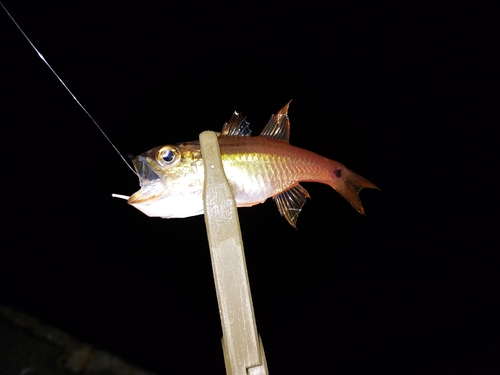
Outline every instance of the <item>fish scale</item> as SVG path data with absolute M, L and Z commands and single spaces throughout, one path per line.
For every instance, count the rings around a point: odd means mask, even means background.
M 324 162 L 329 160 L 309 151 L 294 147 L 283 141 L 279 141 L 266 137 L 260 136 L 247 139 L 242 142 L 234 137 L 221 137 L 219 141 L 222 159 L 226 175 L 231 183 L 236 179 L 231 176 L 246 175 L 257 177 L 260 185 L 250 190 L 261 189 L 265 190 L 265 185 L 273 185 L 273 196 L 301 181 L 308 182 L 317 182 L 329 180 L 333 169 L 331 165 Z M 236 168 L 238 172 L 232 174 L 232 168 Z M 255 155 L 250 158 L 245 155 Z

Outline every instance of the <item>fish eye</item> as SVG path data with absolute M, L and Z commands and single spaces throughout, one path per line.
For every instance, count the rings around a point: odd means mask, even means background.
M 167 163 L 171 163 L 173 160 L 175 155 L 173 151 L 171 150 L 164 150 L 162 153 L 162 159 Z
M 179 160 L 180 156 L 180 151 L 176 148 L 172 146 L 165 146 L 161 148 L 160 148 L 157 154 L 156 158 L 158 163 L 162 166 L 170 166 L 174 164 Z

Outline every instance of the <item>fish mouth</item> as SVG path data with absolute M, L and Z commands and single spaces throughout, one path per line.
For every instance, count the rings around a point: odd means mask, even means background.
M 139 178 L 141 189 L 128 198 L 128 204 L 135 205 L 157 198 L 162 192 L 161 176 L 156 173 L 151 164 L 151 160 L 147 157 L 140 155 L 132 159 L 132 162 Z
M 139 178 L 140 182 L 140 186 L 144 186 L 150 184 L 148 183 L 159 181 L 160 177 L 154 170 L 150 164 L 147 157 L 140 155 L 134 158 L 133 158 L 132 162 Z

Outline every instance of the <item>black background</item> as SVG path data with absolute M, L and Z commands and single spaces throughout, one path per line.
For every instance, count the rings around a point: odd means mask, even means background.
M 490 41 L 499 7 L 442 1 L 432 5 L 378 4 L 274 6 L 191 4 L 185 6 L 118 3 L 3 1 L 5 5 L 44 56 L 124 155 L 141 153 L 154 146 L 196 139 L 202 130 L 219 130 L 235 109 L 246 114 L 255 135 L 290 98 L 291 143 L 339 161 L 382 188 L 361 193 L 367 216 L 361 216 L 327 185 L 304 184 L 311 195 L 294 230 L 279 215 L 273 201 L 239 212 L 257 323 L 271 374 L 314 374 L 498 373 L 499 322 L 497 262 L 498 241 L 488 239 L 498 226 L 493 207 L 496 172 L 481 169 L 492 150 L 498 121 L 487 115 L 490 107 L 498 103 L 498 89 L 493 80 L 495 44 Z M 219 316 L 203 217 L 166 220 L 147 217 L 110 193 L 133 194 L 139 183 L 85 114 L 38 57 L 5 14 L 1 11 L 2 236 L 0 303 L 22 311 L 147 370 L 161 374 L 224 373 Z

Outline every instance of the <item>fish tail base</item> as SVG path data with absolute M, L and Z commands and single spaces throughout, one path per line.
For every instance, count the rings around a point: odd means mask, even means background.
M 365 213 L 359 195 L 359 191 L 365 188 L 370 188 L 379 190 L 379 188 L 368 180 L 345 167 L 336 165 L 333 172 L 334 176 L 334 182 L 329 184 L 340 194 L 360 213 L 364 215 Z

